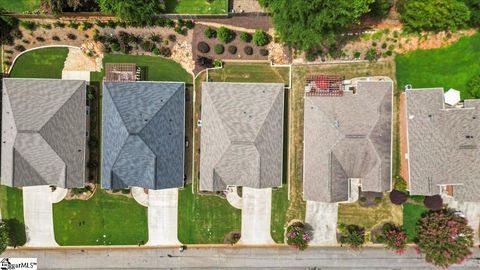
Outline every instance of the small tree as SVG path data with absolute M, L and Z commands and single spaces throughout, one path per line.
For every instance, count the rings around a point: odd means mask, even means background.
M 227 43 L 233 40 L 234 38 L 234 32 L 227 28 L 222 26 L 222 27 L 219 28 L 217 32 L 217 36 L 220 41 L 224 43 Z
M 385 244 L 387 249 L 394 250 L 398 254 L 402 254 L 405 250 L 407 242 L 407 235 L 404 229 L 393 224 L 387 223 L 383 225 L 381 234 L 377 238 L 378 241 Z
M 345 244 L 354 249 L 357 249 L 361 247 L 365 242 L 365 230 L 364 228 L 357 225 L 352 224 L 344 226 L 345 227 L 341 229 L 340 244 Z
M 269 38 L 268 34 L 264 31 L 260 29 L 257 29 L 254 34 L 253 37 L 253 43 L 258 46 L 264 46 L 268 44 L 269 42 Z
M 304 250 L 308 247 L 308 243 L 311 239 L 311 237 L 309 233 L 305 231 L 305 226 L 306 225 L 301 222 L 294 222 L 294 223 L 288 226 L 286 235 L 287 237 L 287 244 L 294 247 L 299 249 L 300 250 Z
M 438 211 L 429 211 L 420 219 L 416 228 L 417 234 L 416 242 L 419 252 L 425 254 L 426 261 L 440 267 L 446 268 L 452 264 L 460 264 L 472 254 L 470 249 L 473 245 L 473 231 L 468 224 L 467 220 L 451 211 L 446 209 Z

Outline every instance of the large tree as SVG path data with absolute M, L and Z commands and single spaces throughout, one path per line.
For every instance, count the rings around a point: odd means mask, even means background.
M 0 254 L 4 252 L 8 245 L 9 241 L 9 236 L 8 229 L 7 225 L 3 222 L 0 222 Z
M 162 13 L 165 9 L 165 4 L 163 0 L 100 0 L 100 8 L 102 12 L 107 13 L 113 14 L 120 19 L 130 23 L 141 25 L 146 25 L 151 24 L 153 17 L 158 14 Z
M 17 28 L 18 24 L 18 20 L 15 18 L 7 15 L 3 15 L 6 11 L 2 8 L 0 6 L 0 44 L 12 44 L 13 42 L 12 32 Z
M 470 21 L 470 25 L 475 27 L 476 26 L 480 26 L 480 0 L 463 0 L 468 7 L 470 8 L 471 14 Z
M 361 15 L 370 12 L 370 6 L 375 0 L 311 0 L 307 2 L 303 0 L 260 0 L 259 2 L 266 7 L 268 11 L 272 14 L 274 25 L 277 33 L 284 43 L 302 49 L 308 49 L 313 48 L 319 45 L 329 45 L 333 43 L 337 34 L 346 29 L 353 24 L 359 23 Z
M 407 0 L 401 9 L 401 18 L 406 29 L 412 31 L 436 31 L 447 30 L 454 31 L 466 27 L 470 19 L 470 11 L 464 2 L 455 0 L 431 0 L 427 1 L 421 0 Z

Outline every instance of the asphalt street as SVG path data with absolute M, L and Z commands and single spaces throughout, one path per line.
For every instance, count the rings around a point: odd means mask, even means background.
M 219 269 L 232 268 L 243 269 L 247 268 L 294 269 L 388 269 L 394 270 L 407 269 L 437 269 L 426 263 L 412 248 L 402 255 L 397 255 L 382 248 L 365 248 L 360 251 L 353 251 L 346 248 L 318 248 L 310 247 L 306 250 L 301 252 L 288 247 L 265 247 L 261 248 L 243 247 L 189 247 L 182 253 L 176 248 L 150 248 L 146 247 L 134 248 L 94 248 L 82 249 L 78 248 L 44 249 L 8 249 L 1 257 L 34 257 L 38 259 L 39 269 L 151 269 L 176 268 Z M 480 269 L 480 254 L 479 249 L 475 248 L 473 257 L 462 265 L 452 267 L 448 269 Z

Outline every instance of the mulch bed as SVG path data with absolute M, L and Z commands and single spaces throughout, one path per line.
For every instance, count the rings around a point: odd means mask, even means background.
M 197 24 L 194 29 L 192 45 L 193 55 L 193 59 L 196 60 L 200 56 L 206 57 L 212 59 L 245 60 L 268 60 L 268 55 L 264 56 L 260 55 L 260 48 L 266 48 L 266 46 L 262 47 L 258 47 L 251 42 L 247 43 L 240 39 L 240 33 L 242 32 L 234 31 L 236 35 L 234 40 L 224 45 L 225 49 L 224 53 L 219 55 L 215 53 L 214 48 L 216 44 L 222 44 L 217 38 L 208 39 L 204 34 L 204 30 L 209 27 L 207 26 Z M 197 45 L 201 42 L 206 42 L 210 47 L 210 51 L 207 53 L 203 53 L 198 50 Z M 253 54 L 249 55 L 245 54 L 244 49 L 247 46 L 251 46 L 253 49 Z M 237 50 L 236 54 L 232 54 L 228 51 L 228 47 L 232 45 L 236 46 Z M 204 68 L 197 65 L 195 69 L 195 73 L 197 73 Z

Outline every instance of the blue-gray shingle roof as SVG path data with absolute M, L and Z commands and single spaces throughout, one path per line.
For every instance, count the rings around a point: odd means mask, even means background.
M 101 180 L 103 188 L 112 189 L 119 189 L 134 186 L 152 189 L 159 189 L 179 187 L 183 186 L 184 170 L 184 129 L 185 91 L 184 83 L 146 82 L 103 82 L 103 121 L 102 144 L 102 171 Z

